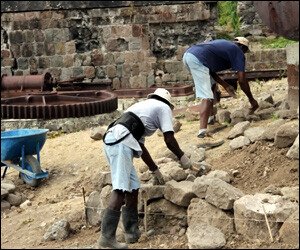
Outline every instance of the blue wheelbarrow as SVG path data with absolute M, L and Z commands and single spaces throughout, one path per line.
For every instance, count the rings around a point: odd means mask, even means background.
M 2 177 L 2 180 L 5 175 L 8 168 L 10 167 L 14 168 L 20 172 L 19 175 L 22 180 L 26 183 L 33 187 L 35 187 L 39 185 L 41 179 L 48 177 L 48 172 L 41 169 L 40 162 L 40 152 L 46 140 L 48 129 L 18 129 L 14 130 L 10 130 L 1 132 L 1 167 L 5 167 Z

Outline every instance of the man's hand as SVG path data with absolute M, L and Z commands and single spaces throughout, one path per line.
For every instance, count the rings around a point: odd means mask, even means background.
M 183 169 L 187 169 L 192 167 L 192 165 L 191 161 L 187 155 L 185 154 L 180 158 L 180 162 Z
M 150 173 L 153 175 L 154 179 L 154 185 L 164 185 L 165 183 L 163 176 L 161 173 L 159 169 L 157 169 L 154 171 Z

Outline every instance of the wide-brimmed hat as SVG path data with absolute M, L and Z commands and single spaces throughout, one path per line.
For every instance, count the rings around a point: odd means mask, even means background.
M 243 37 L 235 37 L 234 40 L 235 42 L 245 46 L 248 48 L 248 52 L 249 50 L 249 40 L 247 38 Z
M 155 97 L 156 96 L 163 99 L 171 108 L 172 109 L 174 109 L 174 106 L 171 101 L 171 95 L 169 91 L 163 88 L 158 88 L 152 93 L 148 94 L 147 98 Z

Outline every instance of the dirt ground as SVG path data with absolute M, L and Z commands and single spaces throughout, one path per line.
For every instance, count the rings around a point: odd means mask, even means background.
M 49 171 L 49 178 L 45 180 L 36 188 L 32 188 L 22 183 L 14 169 L 9 170 L 5 177 L 14 182 L 18 191 L 23 193 L 31 200 L 32 205 L 25 210 L 17 208 L 8 211 L 1 215 L 1 249 L 22 248 L 29 249 L 92 248 L 99 236 L 98 228 L 85 225 L 82 187 L 84 187 L 87 196 L 93 191 L 97 189 L 99 174 L 103 170 L 107 171 L 108 167 L 102 149 L 102 141 L 96 141 L 90 138 L 90 129 L 53 138 L 48 138 L 41 152 L 41 167 Z M 231 128 L 229 127 L 213 135 L 216 139 L 221 138 L 226 140 L 222 146 L 206 151 L 206 161 L 212 165 L 213 169 L 228 170 L 234 169 L 239 170 L 240 175 L 233 179 L 232 185 L 240 189 L 247 194 L 252 194 L 262 191 L 270 185 L 278 187 L 299 185 L 299 160 L 289 160 L 285 155 L 289 148 L 277 149 L 269 142 L 257 142 L 247 147 L 233 151 L 229 151 L 229 142 L 226 137 Z M 165 223 L 164 228 L 152 236 L 142 237 L 138 243 L 130 245 L 129 248 L 144 249 L 169 249 L 188 248 L 185 235 L 177 238 L 169 237 L 172 232 L 172 226 Z M 265 82 L 251 82 L 251 88 L 256 98 L 262 93 L 271 93 L 275 101 L 284 99 L 287 93 L 287 78 L 272 80 Z M 65 241 L 57 241 L 43 242 L 42 239 L 46 229 L 56 221 L 65 217 L 71 224 L 72 233 Z M 196 137 L 199 127 L 198 121 L 187 121 L 181 118 L 182 127 L 175 135 L 179 143 L 183 148 L 200 143 L 200 139 Z M 227 241 L 226 248 L 231 249 L 253 249 L 265 248 L 286 249 L 292 247 L 277 241 L 269 244 L 248 241 L 236 235 Z M 146 146 L 154 159 L 158 157 L 159 153 L 166 148 L 162 138 L 157 133 L 146 139 Z M 230 98 L 222 98 L 220 107 L 230 109 L 248 105 L 243 94 L 239 92 L 239 98 L 234 100 Z M 141 159 L 135 159 L 135 164 L 137 168 L 144 165 Z M 263 120 L 251 126 L 268 124 L 272 120 Z M 263 174 L 268 167 L 267 175 Z

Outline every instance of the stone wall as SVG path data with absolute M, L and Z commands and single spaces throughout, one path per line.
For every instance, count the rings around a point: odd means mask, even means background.
M 114 89 L 127 88 L 148 87 L 153 85 L 164 86 L 191 82 L 191 76 L 184 67 L 181 60 L 184 50 L 191 44 L 205 40 L 209 34 L 215 35 L 214 27 L 217 21 L 217 14 L 216 1 L 181 1 L 176 4 L 171 1 L 155 1 L 154 5 L 131 4 L 136 1 L 122 1 L 120 6 L 108 7 L 102 6 L 78 9 L 59 9 L 57 4 L 51 8 L 46 8 L 51 1 L 45 1 L 40 10 L 30 11 L 12 11 L 10 6 L 6 7 L 13 12 L 8 11 L 1 14 L 1 74 L 17 75 L 41 74 L 47 71 L 58 81 L 63 81 L 75 77 L 85 76 L 85 82 L 100 82 L 104 80 L 110 80 Z M 247 66 L 248 70 L 275 68 L 286 66 L 285 50 L 278 52 L 272 50 L 260 52 L 252 52 L 246 55 L 248 62 Z M 15 8 L 24 9 L 24 4 L 20 4 Z M 84 1 L 90 3 L 95 5 L 95 1 Z M 67 1 L 63 3 L 72 3 Z

